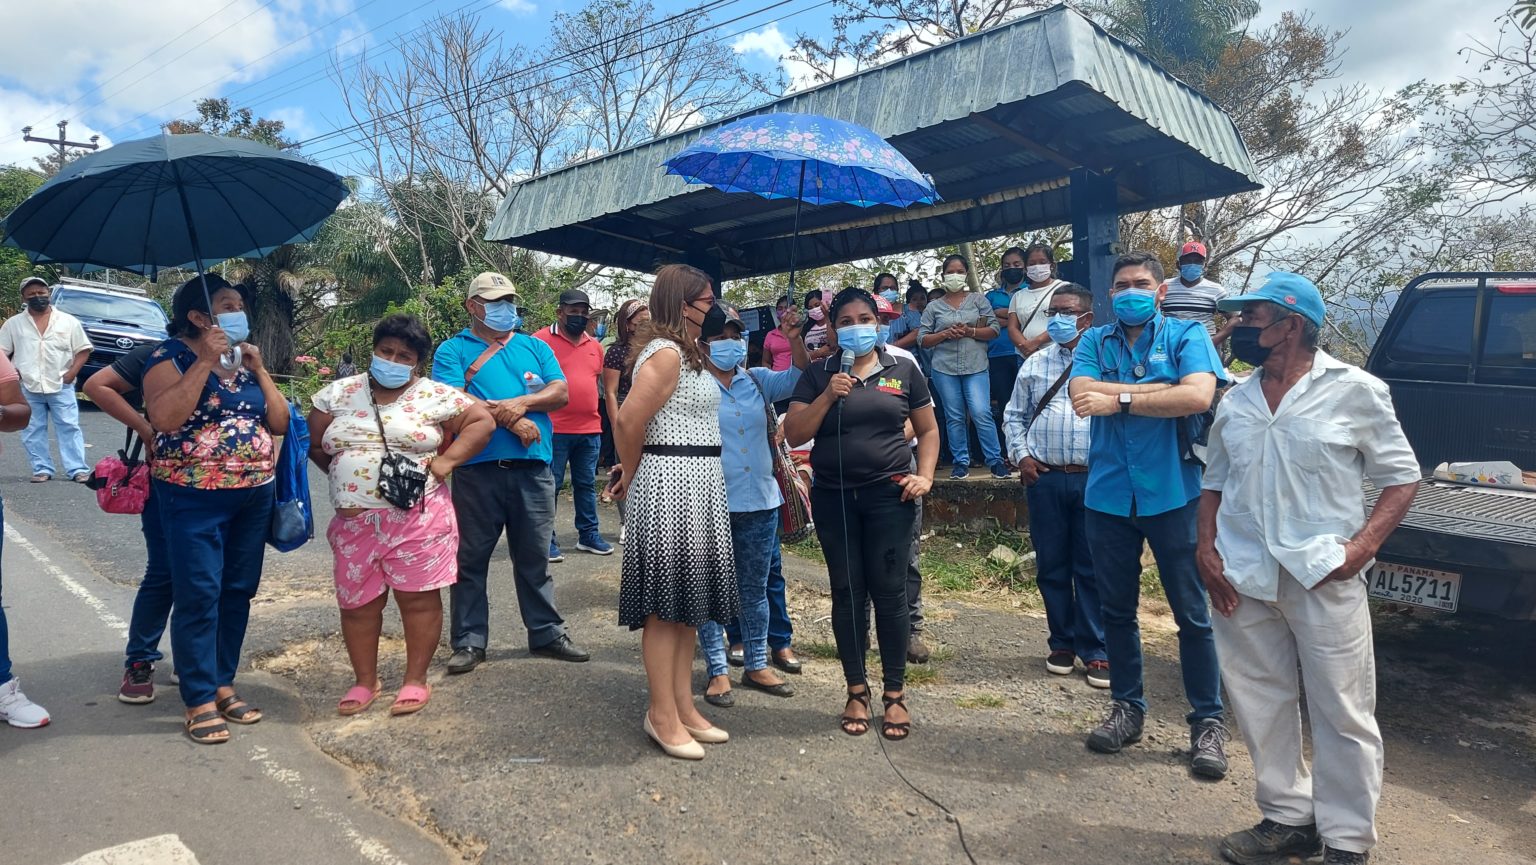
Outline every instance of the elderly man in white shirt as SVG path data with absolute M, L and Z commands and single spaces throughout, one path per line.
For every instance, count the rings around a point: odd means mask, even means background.
M 1232 863 L 1266 862 L 1285 855 L 1311 856 L 1322 846 L 1326 865 L 1365 864 L 1377 839 L 1374 822 L 1382 782 L 1383 746 L 1375 712 L 1375 673 L 1371 623 L 1363 574 L 1412 501 L 1421 472 L 1393 410 L 1389 390 L 1377 379 L 1316 349 L 1325 306 L 1315 285 L 1294 273 L 1272 273 L 1257 291 L 1221 301 L 1222 312 L 1241 313 L 1231 336 L 1233 355 L 1259 369 L 1222 399 L 1211 434 L 1198 519 L 1197 563 L 1217 613 L 1213 623 L 1223 679 L 1254 761 L 1261 823 L 1225 837 L 1220 852 Z M 1299 690 L 1304 682 L 1316 770 L 1310 772 L 1304 756 Z M 1364 514 L 1362 483 L 1367 478 L 1383 491 L 1368 520 Z
M 78 421 L 78 405 L 73 384 L 91 352 L 91 344 L 77 318 L 51 306 L 51 286 L 39 277 L 29 277 L 21 283 L 21 295 L 27 309 L 0 324 L 0 349 L 8 353 L 20 375 L 23 391 L 32 411 L 31 419 L 21 438 L 30 459 L 34 484 L 49 481 L 55 474 L 48 441 L 48 422 L 52 418 L 66 475 L 77 482 L 89 481 L 90 469 L 85 463 L 84 444 Z

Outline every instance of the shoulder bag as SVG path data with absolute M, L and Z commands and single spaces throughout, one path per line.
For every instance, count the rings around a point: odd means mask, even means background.
M 777 416 L 760 383 L 748 372 L 748 377 L 757 389 L 764 405 L 767 425 L 767 442 L 773 466 L 773 474 L 783 500 L 780 510 L 780 530 L 782 542 L 794 543 L 809 537 L 814 528 L 812 520 L 807 487 L 804 478 L 797 470 L 787 445 L 781 435 Z
M 411 509 L 423 498 L 428 478 L 427 472 L 416 461 L 405 455 L 390 450 L 378 405 L 373 398 L 370 384 L 369 395 L 385 454 L 381 461 L 378 489 L 382 497 L 393 506 L 402 509 Z
M 150 468 L 147 461 L 141 460 L 144 443 L 130 428 L 126 433 L 124 448 L 100 460 L 94 468 L 86 486 L 96 491 L 98 505 L 104 512 L 119 514 L 143 514 L 150 489 Z

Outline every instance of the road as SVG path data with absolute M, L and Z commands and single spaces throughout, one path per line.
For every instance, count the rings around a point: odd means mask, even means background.
M 24 731 L 0 724 L 1 860 L 9 865 L 59 865 L 103 848 L 156 839 L 110 861 L 119 864 L 199 861 L 202 865 L 325 862 L 385 865 L 450 862 L 448 852 L 432 837 L 367 805 L 354 774 L 317 749 L 303 727 L 303 709 L 290 686 L 263 672 L 241 673 L 242 692 L 268 713 L 260 724 L 238 730 L 233 742 L 215 747 L 193 745 L 180 734 L 181 705 L 162 668 L 157 701 L 147 706 L 128 706 L 115 700 L 133 591 L 128 583 L 143 567 L 143 545 L 136 518 L 102 514 L 89 490 L 60 480 L 32 486 L 20 442 L 8 434 L 0 460 L 0 493 L 5 497 L 4 590 L 14 667 L 28 695 L 49 709 L 53 722 L 46 728 Z M 92 461 L 120 444 L 120 426 L 90 410 L 82 414 Z

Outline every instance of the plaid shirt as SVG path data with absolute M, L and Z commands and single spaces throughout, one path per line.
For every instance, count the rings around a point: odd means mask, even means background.
M 1009 453 L 1016 465 L 1027 455 L 1039 462 L 1052 465 L 1088 465 L 1090 440 L 1090 418 L 1078 418 L 1073 409 L 1067 385 L 1063 384 L 1038 417 L 1033 416 L 1036 405 L 1072 362 L 1073 351 L 1059 345 L 1051 344 L 1025 359 L 1018 374 L 1012 395 L 1004 415 L 1004 428 Z

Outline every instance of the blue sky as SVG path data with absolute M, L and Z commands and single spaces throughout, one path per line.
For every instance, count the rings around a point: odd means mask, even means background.
M 27 163 L 44 148 L 21 142 L 20 128 L 31 124 L 35 134 L 55 136 L 57 120 L 69 119 L 72 140 L 100 133 L 106 143 L 151 135 L 163 122 L 189 113 L 196 98 L 217 95 L 288 123 L 291 135 L 302 140 L 349 123 L 326 67 L 335 58 L 345 65 L 361 51 L 387 52 L 390 40 L 437 13 L 474 9 L 508 41 L 540 45 L 553 15 L 580 7 L 576 0 L 109 0 L 25 0 L 6 9 L 12 44 L 0 56 L 0 163 Z M 1393 89 L 1421 77 L 1444 80 L 1467 71 L 1456 50 L 1472 37 L 1493 38 L 1495 19 L 1508 0 L 1465 0 L 1452 21 L 1444 18 L 1444 0 L 1358 0 L 1309 4 L 1295 0 L 1267 0 L 1259 24 L 1274 20 L 1284 11 L 1310 11 L 1319 23 L 1350 31 L 1342 78 Z M 775 0 L 736 0 L 714 16 L 716 22 L 750 13 L 748 18 L 714 31 L 733 43 L 751 70 L 772 71 L 796 31 L 825 32 L 832 9 L 820 0 L 795 0 L 763 13 Z M 655 0 L 665 15 L 698 5 L 701 0 Z

